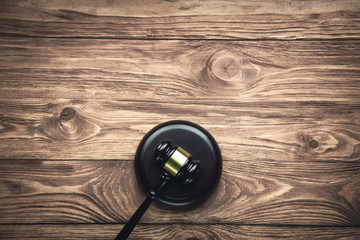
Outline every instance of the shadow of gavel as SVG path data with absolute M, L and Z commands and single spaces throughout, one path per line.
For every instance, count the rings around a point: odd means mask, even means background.
M 158 195 L 167 183 L 174 179 L 180 181 L 184 184 L 191 184 L 195 180 L 199 173 L 201 165 L 199 160 L 193 160 L 191 155 L 179 146 L 173 145 L 171 141 L 165 140 L 160 143 L 157 147 L 153 155 L 153 160 L 156 164 L 160 166 L 162 170 L 160 177 L 159 183 L 151 190 L 143 202 L 127 223 L 119 233 L 115 239 L 116 240 L 123 240 L 127 239 L 130 234 L 153 201 Z

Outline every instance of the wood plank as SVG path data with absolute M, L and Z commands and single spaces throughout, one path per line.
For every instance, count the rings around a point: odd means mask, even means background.
M 200 99 L 239 100 L 243 102 L 276 101 L 330 101 L 354 103 L 359 101 L 360 41 L 267 41 L 263 42 L 245 41 L 241 42 L 231 41 L 129 41 L 107 40 L 67 39 L 52 39 L 0 38 L 0 43 L 1 99 L 8 96 L 14 98 L 49 98 L 53 99 L 64 98 L 80 100 L 85 99 L 136 100 L 148 100 L 176 101 L 184 99 L 196 100 Z
M 155 205 L 151 206 L 142 219 L 140 223 L 157 223 L 166 224 L 170 223 L 207 224 L 246 224 L 342 226 L 360 226 L 360 171 L 360 163 L 317 160 L 309 161 L 276 161 L 264 159 L 253 161 L 245 160 L 225 161 L 222 178 L 217 189 L 203 205 L 191 211 L 173 211 L 161 209 Z M 125 223 L 135 211 L 144 198 L 137 185 L 132 161 L 52 161 L 30 160 L 0 160 L 0 204 L 1 224 L 65 223 Z
M 78 1 L 74 2 L 60 1 L 42 1 L 2 0 L 0 10 L 0 36 L 80 37 L 85 38 L 113 38 L 132 39 L 136 38 L 147 39 L 284 39 L 318 39 L 359 38 L 360 34 L 359 21 L 359 13 L 360 5 L 358 0 L 308 1 L 295 1 L 291 0 L 275 1 L 266 1 L 262 0 L 252 1 L 159 1 L 121 1 L 121 0 L 101 2 Z
M 181 240 L 194 239 L 283 239 L 345 239 L 352 240 L 359 239 L 360 235 L 360 228 L 348 227 L 295 227 L 279 226 L 223 225 L 205 225 L 181 224 L 155 225 L 157 224 L 146 225 L 140 224 L 134 230 L 128 239 L 177 239 Z M 48 224 L 46 225 L 0 225 L 0 237 L 3 239 L 61 239 L 65 240 L 76 239 L 113 239 L 117 232 L 124 225 L 116 224 L 74 224 L 68 225 Z
M 91 159 L 95 160 L 108 159 L 117 159 L 132 160 L 139 142 L 147 132 L 161 122 L 176 119 L 182 119 L 192 121 L 205 127 L 216 139 L 222 151 L 224 160 L 236 161 L 240 159 L 252 161 L 266 159 L 279 162 L 286 161 L 310 161 L 314 159 L 328 161 L 332 160 L 343 161 L 359 161 L 360 147 L 359 104 L 336 104 L 331 102 L 309 103 L 305 102 L 296 104 L 271 102 L 263 105 L 256 103 L 221 103 L 208 102 L 204 103 L 184 102 L 174 103 L 150 102 L 133 102 L 89 101 L 76 102 L 68 100 L 60 102 L 46 101 L 40 98 L 33 101 L 24 99 L 2 102 L 1 111 L 0 155 L 2 159 Z M 64 120 L 61 114 L 69 106 L 77 112 L 72 120 Z M 270 108 L 271 103 L 276 108 Z
M 210 131 L 219 142 L 225 160 L 261 160 L 265 158 L 275 161 L 310 161 L 314 159 L 345 161 L 359 161 L 360 87 L 360 41 L 290 42 L 267 41 L 263 42 L 155 41 L 73 40 L 1 38 L 0 43 L 2 53 L 0 57 L 0 159 L 132 159 L 138 144 L 144 134 L 157 124 L 168 120 L 182 119 L 196 122 Z M 74 108 L 76 115 L 71 120 L 63 119 L 61 112 L 67 108 Z M 224 63 L 234 61 L 238 62 L 227 73 L 222 71 Z M 309 147 L 312 140 L 316 141 L 317 146 Z

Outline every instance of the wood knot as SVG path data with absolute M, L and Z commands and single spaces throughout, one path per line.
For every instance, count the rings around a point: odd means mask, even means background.
M 38 130 L 44 135 L 53 140 L 58 141 L 80 141 L 88 138 L 95 135 L 100 132 L 100 127 L 89 119 L 76 112 L 73 108 L 67 107 L 53 117 L 44 119 L 43 123 L 39 126 Z
M 240 64 L 239 59 L 231 55 L 224 55 L 213 60 L 210 65 L 210 71 L 213 76 L 218 79 L 224 81 L 235 81 L 241 79 L 242 75 L 241 65 Z
M 313 139 L 313 141 L 312 139 L 309 143 L 310 148 L 313 148 L 314 149 L 318 147 L 319 145 L 318 141 L 317 141 Z
M 303 144 L 302 151 L 304 152 L 311 153 L 322 154 L 328 150 L 329 149 L 336 147 L 337 143 L 336 139 L 335 139 L 330 135 L 324 132 L 312 132 L 310 133 L 303 133 L 300 137 L 304 145 Z
M 10 132 L 11 131 L 15 130 L 15 127 L 12 125 L 8 123 L 1 121 L 0 122 L 0 133 Z
M 302 152 L 304 152 L 314 154 L 325 154 L 338 148 L 338 146 L 339 142 L 337 138 L 330 134 L 326 132 L 315 131 L 313 132 L 303 133 L 300 138 L 301 138 L 304 144 L 302 148 Z
M 75 115 L 75 110 L 71 108 L 64 108 L 60 115 L 60 118 L 65 121 L 71 120 Z
M 359 157 L 360 151 L 359 147 L 360 143 L 358 139 L 354 138 L 355 135 L 350 132 L 346 131 L 337 131 L 333 130 L 328 132 L 322 131 L 314 131 L 302 133 L 299 136 L 302 142 L 301 152 L 306 154 L 310 154 L 313 156 L 317 155 L 325 157 L 331 157 L 333 160 L 338 158 L 344 160 L 345 158 L 349 160 L 356 159 Z
M 206 82 L 207 85 L 207 89 L 213 89 L 218 92 L 218 86 L 224 87 L 229 86 L 228 90 L 234 91 L 239 90 L 243 90 L 243 88 L 248 86 L 259 80 L 260 76 L 260 69 L 257 65 L 252 63 L 249 58 L 244 55 L 240 53 L 236 54 L 226 51 L 220 51 L 211 56 L 208 61 L 203 71 L 203 78 Z M 222 90 L 226 90 L 223 87 Z M 208 86 L 209 84 L 213 86 Z

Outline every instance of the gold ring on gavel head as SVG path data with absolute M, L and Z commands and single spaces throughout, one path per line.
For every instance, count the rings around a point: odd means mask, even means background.
M 176 176 L 180 170 L 185 164 L 191 155 L 183 149 L 181 147 L 177 147 L 177 148 L 171 156 L 164 166 L 164 169 L 168 172 L 173 176 Z

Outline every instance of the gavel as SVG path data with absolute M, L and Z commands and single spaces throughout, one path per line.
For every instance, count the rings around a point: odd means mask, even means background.
M 158 184 L 151 190 L 143 202 L 127 223 L 122 229 L 114 240 L 123 240 L 127 239 L 130 234 L 153 201 L 158 195 L 167 183 L 173 180 L 180 181 L 184 184 L 191 184 L 196 178 L 199 174 L 201 166 L 200 160 L 193 160 L 191 155 L 185 150 L 179 146 L 174 144 L 169 140 L 164 140 L 159 143 L 153 155 L 153 162 L 161 167 L 162 170 L 160 175 Z

